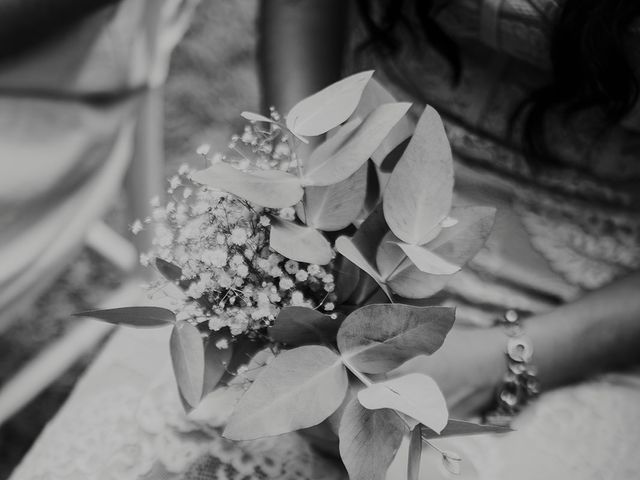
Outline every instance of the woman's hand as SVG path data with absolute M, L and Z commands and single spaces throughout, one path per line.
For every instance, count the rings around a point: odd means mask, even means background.
M 497 387 L 505 372 L 506 366 L 505 353 L 506 337 L 500 328 L 480 328 L 454 327 L 447 337 L 442 347 L 431 356 L 420 356 L 410 360 L 390 373 L 388 377 L 404 375 L 410 373 L 421 373 L 431 376 L 437 383 L 445 396 L 450 414 L 454 418 L 468 418 L 480 413 L 492 404 Z

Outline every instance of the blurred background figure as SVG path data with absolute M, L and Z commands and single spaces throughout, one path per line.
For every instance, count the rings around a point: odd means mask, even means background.
M 133 198 L 133 215 L 142 213 L 140 205 L 160 189 L 162 174 L 162 117 L 160 88 L 166 77 L 170 53 L 187 26 L 192 2 L 170 0 L 161 2 L 100 0 L 85 2 L 79 7 L 75 1 L 46 2 L 28 1 L 0 1 L 0 166 L 0 264 L 0 327 L 10 319 L 12 312 L 33 301 L 69 261 L 69 255 L 81 245 L 91 223 L 99 219 L 113 203 L 129 165 L 133 165 L 132 173 L 145 168 L 153 178 L 136 177 L 138 198 Z
M 163 85 L 166 79 L 171 52 L 188 27 L 196 0 L 94 0 L 82 1 L 0 0 L 0 265 L 0 335 L 26 311 L 32 308 L 36 299 L 56 283 L 63 270 L 79 263 L 74 273 L 82 283 L 89 279 L 86 256 L 77 261 L 85 243 L 123 269 L 135 269 L 137 252 L 100 220 L 116 204 L 121 211 L 120 234 L 134 218 L 145 218 L 150 198 L 163 190 Z M 77 336 L 57 348 L 66 359 L 46 357 L 27 377 L 0 390 L 0 425 L 16 407 L 16 397 L 26 400 L 56 378 L 66 362 L 70 362 L 95 342 L 99 333 L 85 335 L 86 342 Z M 55 331 L 59 305 L 50 305 L 31 329 L 34 344 Z M 11 333 L 4 332 L 0 378 L 15 373 Z M 100 279 L 82 302 L 95 301 L 117 282 L 117 275 L 103 275 L 111 280 Z M 9 459 L 17 440 L 6 429 L 0 442 L 3 459 Z M 124 184 L 129 195 L 128 202 L 119 201 Z M 36 358 L 41 352 L 32 351 L 28 355 Z M 92 288 L 85 284 L 87 294 Z

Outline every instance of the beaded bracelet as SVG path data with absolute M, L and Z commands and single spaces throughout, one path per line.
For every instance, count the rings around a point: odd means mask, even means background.
M 530 363 L 533 356 L 533 345 L 530 339 L 524 333 L 518 312 L 514 310 L 508 310 L 498 322 L 505 326 L 505 331 L 508 337 L 506 349 L 507 370 L 497 391 L 497 404 L 494 410 L 485 416 L 485 420 L 489 423 L 502 426 L 509 426 L 513 418 L 534 398 L 539 394 L 540 388 L 539 381 L 536 376 L 537 372 L 535 366 Z

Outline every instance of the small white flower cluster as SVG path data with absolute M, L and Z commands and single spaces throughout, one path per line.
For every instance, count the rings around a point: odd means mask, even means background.
M 175 176 L 170 178 L 168 192 L 171 201 L 162 206 L 157 198 L 152 201 L 153 213 L 144 223 L 152 223 L 156 229 L 152 251 L 141 256 L 141 262 L 148 266 L 154 258 L 160 258 L 177 266 L 182 270 L 181 286 L 186 287 L 186 297 L 178 313 L 178 318 L 200 324 L 206 322 L 211 330 L 216 331 L 228 326 L 232 335 L 260 330 L 274 321 L 281 308 L 288 306 L 303 306 L 332 312 L 336 298 L 334 277 L 322 266 L 305 264 L 287 259 L 269 247 L 269 232 L 272 216 L 290 219 L 295 215 L 293 208 L 278 210 L 259 207 L 227 193 L 192 184 L 189 178 L 194 170 L 184 164 Z M 282 145 L 270 132 L 260 132 L 252 125 L 246 129 L 242 137 L 235 137 L 231 143 L 239 142 L 263 153 L 258 162 L 266 162 L 258 168 L 272 168 L 272 163 L 281 164 L 280 155 L 289 155 L 266 147 L 275 143 Z M 131 227 L 137 231 L 143 229 L 139 221 Z M 201 148 L 201 155 L 206 156 L 208 152 Z

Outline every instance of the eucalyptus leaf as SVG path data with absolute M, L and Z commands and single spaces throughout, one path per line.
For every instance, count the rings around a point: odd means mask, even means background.
M 461 266 L 452 263 L 434 253 L 427 246 L 413 245 L 402 242 L 397 244 L 417 268 L 422 272 L 437 275 L 452 275 L 460 270 Z
M 337 239 L 335 243 L 335 250 L 356 265 L 373 279 L 380 287 L 384 291 L 388 298 L 391 298 L 391 294 L 379 272 L 375 265 L 376 253 L 380 242 L 388 230 L 383 214 L 382 205 L 378 205 L 360 226 L 356 233 L 351 238 L 344 236 Z
M 173 368 L 179 390 L 184 399 L 191 407 L 195 408 L 199 403 L 203 394 L 205 366 L 205 356 L 203 339 L 197 328 L 189 323 L 184 321 L 179 321 L 173 328 L 170 339 L 170 349 Z
M 375 304 L 365 306 L 351 313 L 345 320 L 338 331 L 337 340 L 339 350 L 345 359 L 361 372 L 374 374 L 388 372 L 415 356 L 423 354 L 429 355 L 439 349 L 454 322 L 455 312 L 453 308 L 436 306 L 419 307 L 400 304 Z
M 369 410 L 362 407 L 358 400 L 354 398 L 346 407 L 341 418 L 339 430 L 339 441 L 340 455 L 349 475 L 349 480 L 384 480 L 388 469 L 400 446 L 403 436 L 408 430 L 401 418 L 391 409 Z
M 348 378 L 339 356 L 327 347 L 315 345 L 301 347 L 283 352 L 261 370 L 260 374 L 240 400 L 229 421 L 223 435 L 231 440 L 248 440 L 277 435 L 317 425 L 328 417 L 340 406 L 347 390 Z
M 380 106 L 365 118 L 361 125 L 350 135 L 345 137 L 343 144 L 335 140 L 342 137 L 340 132 L 328 140 L 334 147 L 331 151 L 322 150 L 322 157 L 316 150 L 305 167 L 305 180 L 309 185 L 322 186 L 330 185 L 341 181 L 347 178 L 355 172 L 368 160 L 391 130 L 406 113 L 411 104 L 408 103 L 393 103 Z
M 323 343 L 328 344 L 332 343 L 341 324 L 344 317 L 342 314 L 337 314 L 335 319 L 314 309 L 305 307 L 291 306 L 281 309 L 273 325 L 268 329 L 270 337 L 276 342 L 284 343 L 293 346 L 298 346 L 316 343 Z
M 452 201 L 453 185 L 453 166 L 451 149 L 441 119 L 434 109 L 427 106 L 418 123 L 412 138 L 390 177 L 384 193 L 384 215 L 389 226 L 396 236 L 407 243 L 417 245 L 424 244 L 429 234 L 449 213 Z
M 342 181 L 328 186 L 320 187 L 309 186 L 305 188 L 305 199 L 304 206 L 300 202 L 296 208 L 299 217 L 307 225 L 323 231 L 335 231 L 343 229 L 350 225 L 357 217 L 363 206 L 367 192 L 367 165 L 365 164 L 358 169 L 354 174 Z
M 211 335 L 205 347 L 205 365 L 204 372 L 203 395 L 207 394 L 214 390 L 225 373 L 228 365 L 232 356 L 233 346 L 231 339 L 231 335 L 226 331 L 219 331 Z M 226 342 L 226 348 L 220 348 L 218 347 Z
M 272 208 L 283 208 L 293 206 L 302 199 L 303 191 L 300 180 L 295 176 L 279 170 L 256 170 L 249 172 L 244 172 L 224 162 L 219 162 L 204 170 L 196 172 L 191 176 L 193 181 L 230 193 L 260 206 Z
M 361 278 L 360 269 L 352 262 L 342 255 L 338 255 L 334 260 L 332 272 L 334 276 L 336 285 L 335 292 L 337 296 L 337 303 L 340 304 L 344 303 L 354 292 Z
M 289 112 L 286 117 L 286 127 L 297 136 L 317 136 L 323 134 L 347 120 L 358 105 L 364 89 L 374 73 L 373 71 L 366 71 L 349 76 L 298 102 Z
M 437 237 L 425 246 L 440 258 L 454 265 L 462 266 L 476 255 L 485 243 L 491 232 L 495 219 L 496 209 L 492 207 L 478 206 L 470 206 L 468 207 L 454 207 L 451 211 L 451 223 L 455 218 L 456 222 L 453 225 L 442 229 Z
M 422 438 L 420 425 L 418 425 L 412 430 L 410 438 L 408 457 L 407 480 L 419 480 L 420 465 L 422 453 Z
M 368 409 L 374 409 L 390 408 L 406 415 L 425 425 L 435 432 L 439 432 L 446 426 L 448 418 L 448 412 L 445 399 L 439 387 L 432 378 L 423 374 L 414 373 L 376 383 L 358 392 L 358 399 L 363 406 Z
M 367 85 L 352 118 L 356 118 L 363 119 L 381 105 L 397 102 L 393 95 L 374 78 L 372 78 Z M 371 156 L 376 165 L 380 166 L 386 157 L 400 144 L 412 134 L 413 126 L 411 122 L 407 117 L 403 117 L 393 128 Z
M 175 323 L 175 314 L 171 311 L 164 308 L 149 306 L 137 306 L 135 307 L 128 307 L 109 309 L 86 311 L 74 314 L 74 316 L 89 317 L 95 318 L 112 324 L 143 328 L 160 327 L 169 325 Z
M 342 255 L 371 277 L 390 296 L 390 293 L 375 267 L 360 251 L 356 246 L 352 238 L 342 236 L 336 239 L 335 246 L 336 251 Z
M 155 259 L 155 265 L 158 270 L 168 281 L 173 282 L 180 282 L 182 278 L 182 269 L 176 265 L 163 259 L 159 257 Z
M 263 115 L 251 112 L 245 111 L 241 113 L 241 117 L 245 118 L 247 120 L 255 122 L 260 122 L 273 123 L 277 123 L 272 119 Z
M 333 251 L 330 244 L 321 232 L 311 227 L 300 225 L 290 221 L 274 217 L 271 219 L 270 240 L 270 247 L 277 252 L 289 259 L 312 264 L 325 265 L 329 263 L 333 257 Z
M 376 264 L 381 274 L 382 279 L 395 294 L 412 299 L 420 299 L 432 296 L 445 287 L 453 275 L 434 275 L 420 271 L 411 261 L 400 247 L 393 241 L 396 237 L 390 232 L 381 242 L 376 255 Z

